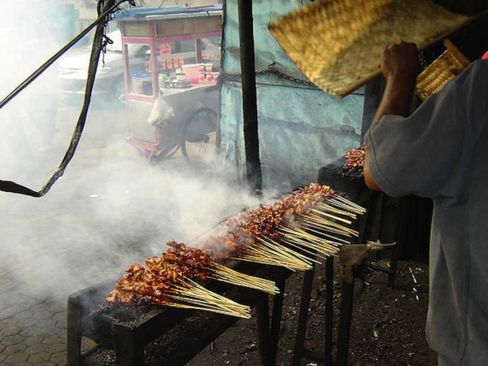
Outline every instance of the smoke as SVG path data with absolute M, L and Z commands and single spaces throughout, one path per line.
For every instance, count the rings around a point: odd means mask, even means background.
M 205 233 L 226 217 L 246 207 L 258 205 L 258 200 L 235 185 L 236 173 L 222 166 L 208 174 L 196 174 L 186 163 L 179 152 L 172 158 L 155 166 L 148 164 L 126 141 L 126 113 L 114 100 L 111 105 L 104 99 L 95 96 L 94 107 L 90 111 L 85 132 L 78 151 L 64 175 L 44 198 L 36 199 L 0 192 L 0 201 L 3 208 L 0 218 L 0 271 L 2 282 L 11 288 L 11 294 L 21 293 L 40 300 L 51 297 L 64 302 L 69 294 L 87 286 L 116 278 L 130 263 L 163 252 L 167 240 L 188 241 Z M 38 190 L 57 166 L 63 155 L 76 120 L 81 103 L 59 97 L 61 85 L 56 66 L 34 83 L 22 95 L 0 111 L 0 179 L 13 180 Z M 54 30 L 37 21 L 43 14 L 30 15 L 26 10 L 30 2 L 18 1 L 13 13 L 0 15 L 1 41 L 4 56 L 0 60 L 3 81 L 0 87 L 0 96 L 4 96 L 56 50 L 61 45 L 55 41 L 59 29 Z M 146 120 L 148 115 L 140 115 L 141 120 Z
M 165 250 L 166 240 L 188 241 L 205 233 L 224 218 L 246 207 L 256 205 L 258 201 L 244 192 L 235 189 L 220 179 L 210 179 L 177 170 L 151 167 L 136 157 L 125 154 L 127 146 L 113 145 L 95 153 L 88 150 L 79 153 L 66 175 L 46 197 L 38 200 L 5 194 L 1 198 L 5 208 L 2 229 L 5 238 L 0 247 L 2 263 L 22 286 L 23 291 L 36 296 L 56 296 L 61 299 L 71 292 L 92 284 L 114 278 L 132 262 L 141 261 L 147 256 L 158 255 Z M 99 162 L 93 162 L 98 156 Z

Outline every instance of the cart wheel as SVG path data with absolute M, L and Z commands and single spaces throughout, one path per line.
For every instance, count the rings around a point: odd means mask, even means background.
M 183 156 L 188 163 L 193 167 L 197 169 L 205 169 L 215 162 L 217 154 L 217 141 L 218 113 L 209 108 L 202 108 L 195 111 L 186 119 L 182 128 L 182 135 L 180 144 Z
M 157 164 L 162 161 L 168 159 L 174 155 L 178 150 L 180 146 L 177 144 L 173 145 L 172 145 L 164 147 L 164 148 L 153 155 L 150 160 L 151 164 Z

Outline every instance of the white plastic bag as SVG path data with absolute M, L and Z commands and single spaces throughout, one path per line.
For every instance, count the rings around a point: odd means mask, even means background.
M 169 121 L 175 117 L 175 112 L 172 106 L 168 103 L 165 100 L 162 93 L 159 93 L 158 97 L 153 104 L 150 114 L 146 122 L 154 126 L 159 125 L 165 122 Z

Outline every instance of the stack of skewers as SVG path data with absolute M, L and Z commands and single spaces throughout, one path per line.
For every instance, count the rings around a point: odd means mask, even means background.
M 365 160 L 365 156 L 366 152 L 365 147 L 361 147 L 353 149 L 346 152 L 345 157 L 345 163 L 343 167 L 343 174 L 347 176 L 354 177 L 362 177 L 363 173 L 363 169 Z
M 358 216 L 364 213 L 365 209 L 355 204 L 333 191 L 330 187 L 317 184 L 310 184 L 279 200 L 261 207 L 245 211 L 228 219 L 210 233 L 194 242 L 192 247 L 174 241 L 168 243 L 168 250 L 159 257 L 146 258 L 145 265 L 132 264 L 107 298 L 108 302 L 131 304 L 149 303 L 180 308 L 189 308 L 220 313 L 245 318 L 250 318 L 250 308 L 237 303 L 207 289 L 203 286 L 207 280 L 215 280 L 263 291 L 270 294 L 275 294 L 279 292 L 274 282 L 235 271 L 222 263 L 229 259 L 285 267 L 293 271 L 302 271 L 311 269 L 314 262 L 332 255 L 336 255 L 341 245 L 349 242 L 359 234 L 349 227 Z

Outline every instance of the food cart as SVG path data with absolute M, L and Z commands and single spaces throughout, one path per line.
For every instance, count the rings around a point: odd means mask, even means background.
M 159 161 L 173 155 L 180 147 L 186 160 L 193 165 L 200 164 L 199 160 L 214 156 L 218 145 L 218 119 L 219 88 L 217 82 L 220 69 L 220 46 L 222 23 L 222 6 L 218 5 L 210 7 L 184 8 L 175 7 L 155 8 L 136 8 L 123 12 L 117 19 L 122 39 L 122 52 L 124 67 L 125 99 L 129 134 L 128 141 L 139 150 L 146 159 L 153 161 Z M 146 47 L 144 62 L 131 62 L 130 50 L 134 45 Z

